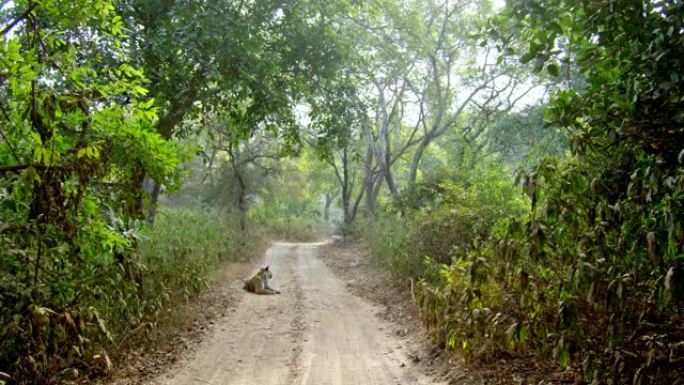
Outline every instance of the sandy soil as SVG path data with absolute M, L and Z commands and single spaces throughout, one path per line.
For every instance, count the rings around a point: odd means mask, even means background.
M 261 296 L 242 292 L 239 307 L 233 312 L 218 320 L 206 339 L 199 345 L 192 356 L 182 360 L 171 371 L 147 382 L 151 385 L 224 384 L 258 385 L 277 384 L 360 384 L 439 384 L 416 368 L 411 349 L 405 346 L 406 341 L 393 332 L 389 322 L 376 316 L 385 310 L 350 292 L 345 282 L 336 277 L 318 255 L 326 244 L 299 244 L 277 243 L 266 253 L 264 264 L 269 264 L 274 274 L 271 286 L 282 291 L 280 295 Z M 236 278 L 231 284 L 238 291 L 243 282 Z

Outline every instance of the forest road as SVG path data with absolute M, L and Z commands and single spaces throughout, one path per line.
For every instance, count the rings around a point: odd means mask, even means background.
M 219 320 L 207 339 L 201 342 L 194 354 L 169 372 L 152 381 L 149 385 L 189 385 L 194 384 L 225 385 L 287 385 L 291 384 L 348 385 L 432 384 L 433 380 L 412 369 L 401 340 L 391 332 L 391 326 L 375 315 L 380 309 L 361 298 L 351 294 L 344 285 L 318 257 L 322 244 L 308 243 L 276 243 L 266 253 L 264 263 L 270 265 L 274 275 L 270 285 L 283 293 L 279 295 L 257 295 L 245 292 L 236 311 Z M 242 282 L 237 280 L 233 284 L 241 288 Z

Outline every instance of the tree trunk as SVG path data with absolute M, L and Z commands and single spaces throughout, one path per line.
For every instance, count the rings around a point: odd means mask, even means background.
M 380 177 L 377 177 L 377 178 L 373 180 L 374 187 L 372 191 L 373 196 L 372 200 L 377 207 L 377 199 L 379 195 L 381 189 L 383 185 L 380 181 Z
M 239 191 L 238 192 L 238 207 L 240 214 L 240 228 L 243 233 L 247 230 L 247 214 L 248 208 L 246 198 L 247 189 L 245 180 L 240 169 L 240 165 L 237 159 L 232 145 L 229 149 L 229 153 L 231 164 L 233 170 L 234 176 L 238 182 Z
M 127 196 L 125 202 L 125 212 L 128 217 L 132 219 L 137 219 L 141 220 L 144 219 L 144 197 L 143 184 L 145 176 L 145 171 L 141 164 L 139 164 L 134 167 Z
M 170 108 L 169 112 L 160 118 L 157 126 L 157 130 L 162 137 L 166 140 L 170 140 L 173 136 L 174 128 L 184 119 L 186 115 L 191 109 L 197 97 L 198 93 L 197 87 L 192 87 L 188 92 L 183 99 Z M 158 200 L 160 193 L 161 186 L 155 181 L 150 200 L 150 207 L 148 211 L 148 216 L 147 223 L 151 226 L 153 225 L 158 205 Z M 143 180 L 145 175 L 143 169 Z M 140 185 L 142 192 L 142 182 Z
M 373 161 L 373 147 L 371 143 L 368 143 L 366 155 L 364 171 L 365 171 L 365 179 L 367 182 L 365 186 L 366 190 L 366 195 L 365 212 L 367 217 L 373 216 L 375 212 L 376 202 L 373 198 L 374 198 L 372 193 L 375 182 L 374 179 L 374 172 L 372 163 Z
M 388 163 L 385 167 L 383 172 L 385 180 L 389 190 L 392 197 L 396 198 L 398 194 L 398 190 L 394 181 L 391 169 Z
M 326 193 L 325 196 L 324 218 L 324 220 L 327 224 L 329 221 L 329 216 L 330 206 L 331 206 L 334 199 L 334 195 L 330 193 Z
M 376 197 L 373 192 L 375 185 L 374 180 L 371 180 L 371 182 L 366 184 L 366 196 L 365 209 L 365 213 L 367 217 L 371 217 L 375 215 L 376 203 Z
M 247 210 L 248 210 L 246 202 L 246 198 L 244 182 L 240 182 L 240 189 L 238 201 L 238 206 L 240 213 L 240 228 L 243 233 L 247 230 Z
M 351 195 L 349 179 L 349 171 L 348 152 L 346 147 L 344 147 L 343 152 L 342 167 L 343 165 L 342 195 L 344 218 L 344 224 L 346 225 L 350 224 L 353 219 L 351 213 L 350 201 Z
M 151 199 L 151 203 L 146 220 L 148 226 L 153 227 L 155 221 L 158 205 L 158 201 L 161 191 L 161 185 L 158 183 L 153 181 L 153 186 L 150 199 Z
M 414 185 L 417 179 L 417 174 L 419 165 L 425 150 L 430 143 L 430 141 L 424 138 L 419 144 L 415 151 L 412 161 L 410 169 L 409 178 L 409 186 Z

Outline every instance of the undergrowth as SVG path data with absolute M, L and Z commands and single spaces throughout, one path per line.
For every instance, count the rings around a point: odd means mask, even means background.
M 512 182 L 513 177 L 485 169 L 436 184 L 418 186 L 421 206 L 399 202 L 375 219 L 358 225 L 357 232 L 369 245 L 376 260 L 390 270 L 397 279 L 418 278 L 417 297 L 422 317 L 435 343 L 450 350 L 458 351 L 467 362 L 492 362 L 507 357 L 531 357 L 580 373 L 586 383 L 635 383 L 672 384 L 681 383 L 684 360 L 683 298 L 681 244 L 681 194 L 684 178 L 680 167 L 673 173 L 653 174 L 656 164 L 653 157 L 646 157 L 633 164 L 638 171 L 624 187 L 628 194 L 619 198 L 606 198 L 616 192 L 597 185 L 597 180 L 612 180 L 614 171 L 599 174 L 585 163 L 572 159 L 562 161 L 547 159 L 522 179 L 525 199 Z M 603 161 L 609 171 L 618 169 L 631 158 L 628 153 Z M 418 202 L 413 197 L 402 202 Z
M 472 172 L 425 184 L 418 184 L 411 190 L 405 193 L 390 207 L 375 217 L 357 221 L 353 233 L 362 238 L 368 243 L 377 262 L 387 268 L 398 278 L 418 278 L 424 276 L 432 264 L 447 264 L 466 255 L 471 250 L 487 241 L 493 233 L 502 232 L 506 225 L 508 216 L 522 215 L 529 204 L 510 183 L 507 172 L 500 165 L 490 164 Z M 426 259 L 433 262 L 425 264 Z
M 16 264 L 23 251 L 3 246 L 2 272 L 16 272 L 11 276 L 4 275 L 0 283 L 0 301 L 3 305 L 0 339 L 4 348 L 0 352 L 0 366 L 25 383 L 48 384 L 95 377 L 112 369 L 111 353 L 125 348 L 126 344 L 144 342 L 154 338 L 159 324 L 170 314 L 167 310 L 185 302 L 205 289 L 210 275 L 222 262 L 248 258 L 258 252 L 262 236 L 254 233 L 241 234 L 238 223 L 232 218 L 223 216 L 214 211 L 200 208 L 161 209 L 153 229 L 141 226 L 124 234 L 130 241 L 124 249 L 113 249 L 112 253 L 101 252 L 100 258 L 81 260 L 79 266 L 64 266 L 66 258 L 59 264 L 45 262 L 41 270 L 41 284 L 28 292 L 22 289 L 25 276 Z
M 272 205 L 256 205 L 250 209 L 249 215 L 252 226 L 267 234 L 269 239 L 299 242 L 308 242 L 319 241 L 325 238 L 328 234 L 329 225 L 324 222 L 319 216 L 308 212 L 304 209 L 300 208 L 296 210 L 286 207 L 284 208 L 274 204 Z
M 205 209 L 166 209 L 159 213 L 154 227 L 140 243 L 141 261 L 146 267 L 145 292 L 171 299 L 175 302 L 201 290 L 206 284 L 206 278 L 221 261 L 235 261 L 247 255 L 253 255 L 259 242 L 250 238 L 259 236 L 254 233 L 242 234 L 237 220 L 225 217 L 216 211 Z

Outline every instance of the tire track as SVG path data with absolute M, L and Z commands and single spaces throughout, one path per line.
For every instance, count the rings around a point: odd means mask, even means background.
M 287 383 L 292 385 L 300 374 L 299 368 L 303 349 L 302 344 L 303 338 L 306 332 L 307 326 L 304 320 L 304 314 L 305 310 L 304 301 L 304 292 L 302 288 L 302 278 L 299 273 L 294 267 L 298 262 L 298 252 L 299 246 L 293 248 L 293 252 L 288 257 L 290 263 L 288 263 L 288 273 L 294 280 L 293 295 L 295 299 L 293 310 L 294 314 L 290 324 L 291 329 L 292 341 L 295 345 L 292 350 L 292 355 L 290 361 L 290 369 L 288 375 Z

